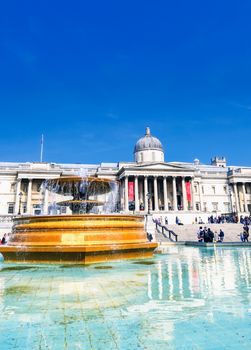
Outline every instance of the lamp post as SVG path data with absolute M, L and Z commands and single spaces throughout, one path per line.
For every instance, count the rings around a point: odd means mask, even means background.
M 148 205 L 148 216 L 150 213 L 150 203 L 151 193 L 149 192 L 147 193 Z
M 21 215 L 21 202 L 23 194 L 21 191 L 19 194 L 19 206 L 18 215 Z

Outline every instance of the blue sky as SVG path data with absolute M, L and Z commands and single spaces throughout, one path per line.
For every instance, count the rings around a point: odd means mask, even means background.
M 251 1 L 192 1 L 156 1 L 108 1 L 62 1 L 56 0 L 44 1 L 10 1 L 1 2 L 0 9 L 0 161 L 39 161 L 41 133 L 44 133 L 44 161 L 90 163 L 128 161 L 133 160 L 133 147 L 138 138 L 144 134 L 146 126 L 150 126 L 152 133 L 162 141 L 165 151 L 165 161 L 192 161 L 195 157 L 207 164 L 214 155 L 225 155 L 230 165 L 251 165 L 250 149 L 251 143 L 251 24 L 250 19 Z

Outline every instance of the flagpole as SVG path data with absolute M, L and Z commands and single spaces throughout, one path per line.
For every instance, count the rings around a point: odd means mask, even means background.
M 41 143 L 40 158 L 40 162 L 44 161 L 43 160 L 43 148 L 44 138 L 42 133 L 41 139 Z

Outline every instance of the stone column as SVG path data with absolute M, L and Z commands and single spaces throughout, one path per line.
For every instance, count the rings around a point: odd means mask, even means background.
M 138 212 L 139 210 L 139 191 L 138 186 L 139 188 L 138 183 L 138 176 L 135 176 L 134 180 L 134 184 L 135 200 L 135 211 Z
M 144 178 L 144 207 L 146 212 L 148 212 L 148 196 L 147 198 L 148 190 L 148 179 L 146 175 Z
M 176 177 L 174 177 L 172 178 L 173 194 L 173 210 L 175 211 L 179 210 L 177 208 L 177 197 L 176 182 Z
M 158 195 L 157 177 L 158 176 L 154 176 L 154 211 L 159 211 Z
M 238 195 L 237 184 L 235 183 L 234 182 L 233 186 L 235 198 L 236 211 L 239 212 L 240 212 L 239 202 Z
M 19 200 L 20 202 L 19 194 L 21 190 L 21 179 L 17 179 L 16 190 L 15 205 L 15 215 L 18 215 L 19 207 Z
M 186 190 L 185 181 L 185 177 L 182 177 L 182 189 L 183 205 L 183 210 L 185 210 L 186 212 L 187 208 L 187 201 Z
M 32 179 L 29 179 L 28 185 L 27 198 L 27 214 L 30 214 L 28 215 L 32 214 L 31 210 L 31 206 L 32 192 Z
M 128 204 L 129 206 L 128 193 L 128 175 L 126 175 L 125 178 L 125 186 L 124 191 L 125 189 L 124 197 L 125 195 L 124 199 L 124 203 L 125 207 L 124 209 L 127 213 L 129 211 Z
M 139 202 L 142 203 L 144 202 L 144 196 L 143 191 L 144 193 L 143 188 L 143 183 L 142 178 L 140 178 L 142 179 L 138 178 L 138 181 L 139 185 L 138 183 L 139 189 Z
M 194 210 L 194 178 L 191 178 L 191 210 Z
M 163 179 L 163 183 L 164 199 L 164 211 L 168 211 L 168 205 L 167 190 L 167 179 L 165 176 Z
M 244 199 L 244 212 L 246 212 L 247 214 L 248 210 L 247 201 L 245 187 L 245 183 L 242 183 L 243 201 Z
M 203 198 L 201 184 L 199 181 L 198 186 L 199 193 L 200 207 L 200 211 L 204 210 L 203 209 Z

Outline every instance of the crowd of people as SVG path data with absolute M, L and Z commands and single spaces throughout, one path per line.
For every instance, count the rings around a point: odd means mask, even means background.
M 217 231 L 213 232 L 210 228 L 204 227 L 204 228 L 201 226 L 198 231 L 197 234 L 198 242 L 203 242 L 207 243 L 214 242 L 218 242 L 222 243 L 224 239 L 224 233 L 221 228 L 219 233 L 218 235 Z
M 234 223 L 240 223 L 244 225 L 248 225 L 251 224 L 251 216 L 240 216 L 240 218 L 239 219 L 237 215 L 227 215 L 213 216 L 213 215 L 208 217 L 208 224 L 215 224 Z M 203 222 L 198 222 L 199 224 Z

